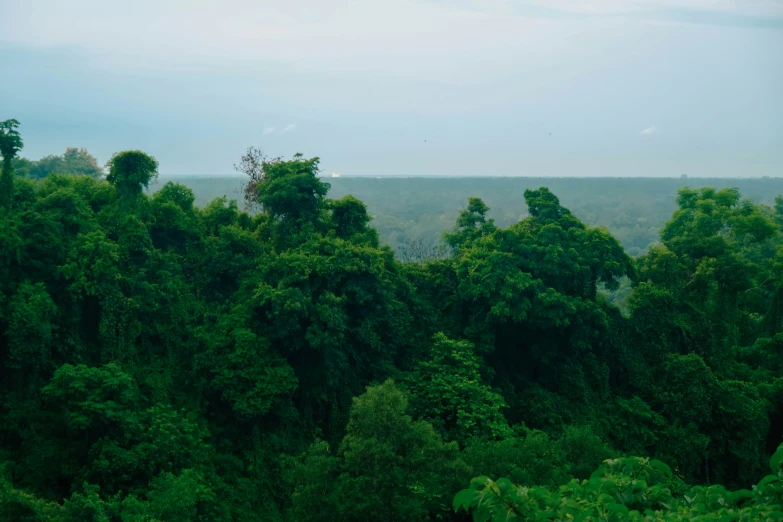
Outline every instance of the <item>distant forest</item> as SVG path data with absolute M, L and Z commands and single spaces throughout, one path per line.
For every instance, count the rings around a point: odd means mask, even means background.
M 781 521 L 783 511 L 783 196 L 771 200 L 780 180 L 746 182 L 707 180 L 719 187 L 679 188 L 680 180 L 327 180 L 320 177 L 318 157 L 255 161 L 250 150 L 242 163 L 248 176 L 239 193 L 256 207 L 251 215 L 226 198 L 225 180 L 156 183 L 158 160 L 137 149 L 115 153 L 100 174 L 52 171 L 41 177 L 14 168 L 23 144 L 15 119 L 0 125 L 0 522 L 500 522 L 535 520 L 571 522 Z M 399 236 L 442 239 L 444 251 L 424 252 L 413 262 L 399 258 L 372 227 L 386 219 Z M 637 244 L 642 256 L 631 256 L 612 233 L 589 222 L 632 223 L 646 217 L 647 207 L 663 225 Z M 628 293 L 623 311 L 604 296 L 623 285 Z
M 459 211 L 470 196 L 480 197 L 490 209 L 488 214 L 500 226 L 508 226 L 528 216 L 523 194 L 525 190 L 546 186 L 581 220 L 593 226 L 605 226 L 620 242 L 628 254 L 635 257 L 647 251 L 648 247 L 659 240 L 659 232 L 677 207 L 676 198 L 678 189 L 686 187 L 736 188 L 744 196 L 758 203 L 773 205 L 776 196 L 783 193 L 783 178 L 728 179 L 724 178 L 575 178 L 496 177 L 476 178 L 380 178 L 343 177 L 324 179 L 331 185 L 330 196 L 338 198 L 351 194 L 365 203 L 372 218 L 371 225 L 378 230 L 382 241 L 404 256 L 413 242 L 414 257 L 421 249 L 431 251 L 440 241 L 442 232 L 453 226 Z M 184 184 L 193 190 L 197 204 L 204 205 L 216 197 L 225 195 L 240 201 L 246 179 L 239 177 L 179 177 L 170 179 Z M 163 178 L 149 188 L 153 191 L 164 184 L 167 178 Z

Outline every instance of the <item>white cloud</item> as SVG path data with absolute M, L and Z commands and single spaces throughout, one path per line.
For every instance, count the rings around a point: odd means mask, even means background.
M 642 130 L 640 133 L 642 135 L 650 135 L 659 133 L 658 129 L 654 126 L 652 126 Z
M 277 131 L 275 127 L 266 127 L 262 132 L 262 136 L 266 136 L 274 134 L 283 134 L 293 132 L 296 128 L 296 124 L 288 124 L 282 129 Z

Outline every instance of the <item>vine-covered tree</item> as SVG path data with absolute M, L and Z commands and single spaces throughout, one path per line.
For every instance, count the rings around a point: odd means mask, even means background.
M 111 157 L 107 164 L 108 172 L 107 181 L 115 186 L 119 195 L 122 200 L 132 200 L 138 197 L 151 181 L 157 177 L 158 162 L 152 157 L 138 150 L 119 152 Z

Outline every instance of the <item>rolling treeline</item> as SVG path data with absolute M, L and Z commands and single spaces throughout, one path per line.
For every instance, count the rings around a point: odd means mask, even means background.
M 645 253 L 650 245 L 659 241 L 659 232 L 677 208 L 677 190 L 688 187 L 737 188 L 743 196 L 759 203 L 774 205 L 775 196 L 783 193 L 783 178 L 728 179 L 724 178 L 565 178 L 508 177 L 439 178 L 378 178 L 343 177 L 326 180 L 331 184 L 330 196 L 336 198 L 350 194 L 365 203 L 372 218 L 372 226 L 379 232 L 381 241 L 391 246 L 402 260 L 417 261 L 423 256 L 441 255 L 443 249 L 439 247 L 442 232 L 452 227 L 468 197 L 480 197 L 491 208 L 489 215 L 500 226 L 506 227 L 528 216 L 523 191 L 546 186 L 581 220 L 594 226 L 605 226 L 633 258 Z M 239 198 L 246 182 L 241 177 L 194 177 L 180 176 L 167 179 L 184 184 L 193 190 L 197 204 L 204 205 L 216 197 Z M 150 194 L 165 183 L 160 181 L 151 186 Z
M 155 177 L 158 162 L 141 151 L 121 151 L 107 162 L 107 179 L 53 174 L 38 181 L 14 175 L 12 160 L 22 146 L 14 121 L 0 125 L 3 171 L 0 180 L 0 520 L 63 522 L 528 520 L 780 520 L 783 499 L 783 277 L 783 198 L 773 206 L 753 203 L 732 189 L 681 189 L 675 211 L 661 231 L 661 244 L 635 260 L 607 230 L 586 226 L 546 187 L 523 191 L 526 218 L 505 227 L 493 221 L 483 200 L 472 197 L 443 236 L 450 255 L 420 263 L 403 263 L 380 240 L 364 204 L 353 196 L 329 199 L 329 185 L 318 176 L 318 159 L 268 160 L 256 166 L 250 189 L 259 210 L 251 216 L 223 197 L 197 207 L 192 189 L 168 182 L 150 196 L 144 190 Z M 599 284 L 612 289 L 622 277 L 632 281 L 627 317 L 600 295 Z
M 103 169 L 98 163 L 95 157 L 83 148 L 68 147 L 62 155 L 49 155 L 35 161 L 24 158 L 14 158 L 13 165 L 16 176 L 37 179 L 41 179 L 51 174 L 80 175 L 89 176 L 97 179 L 103 177 L 104 173 Z

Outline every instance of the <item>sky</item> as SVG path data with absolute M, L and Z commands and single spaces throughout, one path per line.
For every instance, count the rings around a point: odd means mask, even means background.
M 136 0 L 130 3 L 95 0 L 0 0 L 0 120 L 18 118 L 26 146 L 21 155 L 32 158 L 61 153 L 69 146 L 85 147 L 102 162 L 120 150 L 141 149 L 159 159 L 161 174 L 229 175 L 248 145 L 258 146 L 270 157 L 289 157 L 298 152 L 320 158 L 324 172 L 344 175 L 631 176 L 783 176 L 783 0 L 220 0 Z

